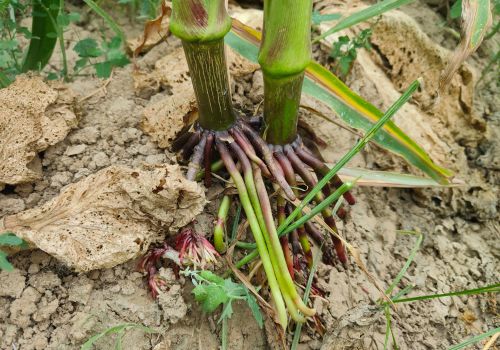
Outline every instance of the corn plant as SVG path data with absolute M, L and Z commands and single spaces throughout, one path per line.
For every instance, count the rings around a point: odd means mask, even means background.
M 338 260 L 347 264 L 347 256 L 335 222 L 335 216 L 343 218 L 346 212 L 342 207 L 341 196 L 350 206 L 356 203 L 350 191 L 353 182 L 343 183 L 338 174 L 345 164 L 371 140 L 400 155 L 432 177 L 436 184 L 448 184 L 452 173 L 436 165 L 422 149 L 389 120 L 419 86 L 418 81 L 411 85 L 405 94 L 384 114 L 352 92 L 327 70 L 311 61 L 311 24 L 313 16 L 311 0 L 299 1 L 264 1 L 264 30 L 261 34 L 229 18 L 223 0 L 173 0 L 170 31 L 182 41 L 198 106 L 198 120 L 191 126 L 183 130 L 173 144 L 173 151 L 180 151 L 188 163 L 186 177 L 191 180 L 203 180 L 207 187 L 211 185 L 211 173 L 225 168 L 237 190 L 241 205 L 246 215 L 255 243 L 237 242 L 237 246 L 256 249 L 235 265 L 240 267 L 257 257 L 261 259 L 279 321 L 283 328 L 287 328 L 287 311 L 298 324 L 316 313 L 300 297 L 294 285 L 294 271 L 302 269 L 296 258 L 299 254 L 304 256 L 310 269 L 313 263 L 309 237 L 328 249 L 328 240 L 333 243 Z M 299 123 L 299 104 L 302 92 L 311 94 L 331 106 L 352 126 L 368 132 L 332 169 L 327 166 L 318 149 L 315 135 L 306 125 Z M 256 118 L 246 118 L 238 113 L 232 105 L 225 55 L 224 40 L 244 56 L 259 63 L 264 77 L 264 114 Z M 318 39 L 407 2 L 387 0 L 342 20 L 333 28 Z M 220 253 L 225 249 L 224 230 L 231 200 L 225 196 L 220 207 L 214 234 L 216 248 Z M 322 214 L 324 224 L 333 235 L 323 235 L 310 220 L 317 214 Z M 271 190 L 276 192 L 276 218 L 273 214 L 270 197 Z M 302 202 L 297 204 L 302 194 L 299 190 L 301 183 L 307 187 Z M 312 201 L 316 206 L 306 214 L 302 213 Z M 323 256 L 333 260 L 332 252 L 323 249 Z M 309 137 L 302 137 L 298 132 L 302 128 Z M 294 203 L 298 206 L 294 210 L 290 203 Z

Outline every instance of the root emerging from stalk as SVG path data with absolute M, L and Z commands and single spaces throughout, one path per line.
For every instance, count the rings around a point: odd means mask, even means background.
M 267 144 L 258 132 L 259 123 L 239 119 L 227 130 L 222 131 L 206 130 L 195 124 L 193 131 L 185 130 L 173 144 L 173 151 L 180 151 L 185 160 L 189 160 L 186 176 L 189 181 L 203 178 L 207 187 L 211 185 L 211 172 L 225 167 L 238 191 L 240 201 L 248 219 L 268 281 L 281 324 L 286 327 L 287 319 L 285 307 L 296 322 L 305 322 L 304 316 L 313 316 L 315 311 L 305 305 L 296 290 L 293 280 L 295 271 L 304 271 L 304 261 L 311 268 L 313 259 L 309 236 L 322 247 L 324 260 L 333 265 L 332 245 L 341 263 L 347 263 L 347 257 L 343 246 L 339 238 L 328 235 L 324 236 L 311 222 L 299 227 L 288 236 L 278 237 L 270 201 L 264 178 L 270 178 L 275 188 L 280 190 L 277 201 L 278 223 L 283 222 L 285 217 L 291 210 L 290 204 L 286 203 L 285 197 L 292 201 L 299 197 L 297 177 L 310 189 L 317 184 L 317 178 L 325 175 L 329 170 L 322 159 L 303 143 L 299 135 L 293 143 L 284 146 Z M 316 203 L 320 203 L 336 189 L 342 185 L 342 181 L 336 176 L 315 198 Z M 330 228 L 338 232 L 331 208 L 327 208 L 322 211 L 323 218 Z M 354 197 L 349 193 L 345 193 L 344 198 L 350 205 L 355 203 Z M 223 249 L 223 244 L 218 242 L 219 250 Z M 303 256 L 305 260 L 299 260 L 299 255 Z
M 284 175 L 290 187 L 294 188 L 296 196 L 298 197 L 297 189 L 297 175 L 308 188 L 312 188 L 317 184 L 318 179 L 327 174 L 330 170 L 321 157 L 313 152 L 305 145 L 300 136 L 299 135 L 293 143 L 285 145 L 268 145 L 278 162 Z M 307 241 L 306 233 L 318 243 L 325 248 L 329 247 L 328 243 L 329 239 L 333 240 L 333 244 L 338 258 L 343 264 L 347 263 L 347 256 L 342 243 L 336 236 L 324 237 L 314 224 L 308 223 L 292 232 L 292 248 L 297 245 L 296 241 L 299 240 L 302 252 L 309 265 L 312 263 L 312 257 L 308 240 Z M 335 176 L 330 183 L 325 186 L 322 191 L 316 194 L 315 201 L 317 204 L 321 202 L 335 190 L 344 184 L 339 177 Z M 322 211 L 322 215 L 324 220 L 333 231 L 338 232 L 333 212 L 329 207 Z M 355 205 L 355 199 L 351 193 L 347 192 L 342 195 L 349 205 Z M 324 258 L 331 261 L 332 257 L 327 248 L 323 250 L 324 254 Z M 346 212 L 343 209 L 337 213 L 339 217 L 343 218 Z M 293 250 L 299 250 L 296 246 Z
M 189 159 L 188 169 L 186 176 L 188 180 L 195 180 L 199 171 L 204 169 L 204 181 L 207 188 L 211 183 L 211 167 L 214 156 L 214 152 L 216 144 L 224 143 L 230 146 L 233 153 L 237 152 L 234 147 L 238 147 L 250 161 L 258 166 L 264 176 L 272 178 L 281 188 L 290 200 L 295 200 L 295 194 L 280 170 L 279 165 L 272 155 L 272 151 L 259 134 L 254 131 L 250 124 L 242 119 L 238 119 L 228 130 L 221 131 L 205 130 L 198 125 L 194 126 L 194 132 L 187 131 L 179 136 L 174 142 L 172 147 L 174 151 L 181 151 L 185 160 Z M 260 153 L 258 157 L 256 150 Z

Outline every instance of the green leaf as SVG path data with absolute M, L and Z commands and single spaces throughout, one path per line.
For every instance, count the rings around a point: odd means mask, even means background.
M 427 295 L 398 299 L 394 298 L 392 299 L 393 303 L 401 303 L 410 302 L 440 298 L 447 297 L 469 295 L 473 295 L 487 293 L 500 293 L 500 284 L 499 283 L 491 285 L 474 289 L 465 290 L 454 292 Z M 388 303 L 384 303 L 384 305 L 388 305 Z
M 303 85 L 303 93 L 307 94 L 328 105 L 344 122 L 357 129 L 368 131 L 384 115 L 381 111 L 352 91 L 341 81 L 328 70 L 315 62 L 311 62 L 306 71 L 306 78 Z M 441 184 L 449 184 L 448 178 L 452 176 L 452 172 L 437 165 L 432 161 L 425 151 L 391 121 L 384 124 L 384 128 L 374 136 L 373 141 L 388 150 L 403 157 L 411 164 L 417 167 Z M 233 19 L 233 27 L 231 32 L 226 35 L 225 39 L 227 44 L 237 52 L 253 62 L 257 62 L 258 48 L 260 41 L 260 32 L 244 25 L 240 22 Z
M 232 305 L 231 301 L 230 301 L 226 303 L 223 309 L 223 311 L 220 317 L 218 322 L 220 322 L 224 320 L 225 319 L 229 319 L 232 317 L 233 313 Z
M 99 63 L 98 63 L 94 65 L 94 69 L 95 67 L 97 77 L 101 78 L 105 78 L 105 79 L 110 77 L 112 69 L 113 66 L 112 66 L 111 62 L 107 61 Z
M 57 24 L 62 27 L 66 27 L 70 24 L 70 20 L 68 15 L 65 13 L 60 13 L 57 17 Z
M 81 58 L 75 62 L 75 64 L 74 68 L 75 72 L 81 71 L 80 70 L 84 67 L 85 67 L 88 62 L 88 58 L 84 57 L 85 58 Z
M 4 270 L 8 272 L 10 272 L 14 270 L 14 268 L 12 264 L 7 260 L 7 254 L 4 252 L 0 250 L 0 270 Z
M 213 283 L 215 283 L 219 285 L 224 285 L 225 281 L 224 279 L 219 276 L 208 270 L 202 270 L 204 271 L 200 271 L 199 275 L 204 279 Z
M 25 242 L 24 240 L 16 236 L 15 234 L 11 233 L 5 233 L 0 235 L 0 246 L 21 246 L 26 243 Z
M 47 76 L 47 79 L 50 80 L 57 80 L 59 78 L 58 74 L 54 72 L 50 72 Z
M 80 21 L 81 18 L 80 13 L 76 12 L 70 12 L 69 14 L 68 12 L 68 17 L 70 22 L 76 22 Z
M 339 31 L 350 27 L 391 10 L 414 1 L 412 0 L 383 0 L 369 7 L 359 11 L 341 20 L 333 27 L 321 35 L 315 38 L 314 42 L 318 41 L 330 35 Z
M 248 289 L 246 289 L 247 292 L 246 299 L 245 299 L 260 329 L 262 329 L 264 324 L 263 316 L 260 310 L 260 308 L 255 297 L 252 295 Z
M 17 40 L 15 39 L 11 39 L 13 40 L 0 40 L 0 50 L 12 50 L 17 48 L 19 44 Z
M 208 295 L 204 284 L 199 284 L 195 286 L 195 287 L 192 291 L 193 295 L 194 293 L 195 300 L 202 302 L 206 299 Z
M 453 5 L 450 10 L 450 16 L 453 20 L 454 19 L 460 18 L 461 14 L 462 2 L 462 0 L 457 0 Z
M 392 172 L 371 170 L 365 169 L 344 167 L 337 172 L 343 182 L 357 180 L 356 185 L 360 186 L 381 187 L 412 188 L 442 187 L 463 186 L 464 182 L 454 179 L 451 183 L 444 185 L 430 178 L 406 174 Z
M 104 52 L 100 49 L 96 40 L 91 38 L 81 39 L 74 47 L 73 50 L 78 53 L 79 56 L 83 58 L 93 58 L 101 56 Z
M 407 260 L 402 268 L 396 277 L 388 288 L 385 292 L 386 295 L 390 297 L 391 293 L 403 277 L 410 266 L 416 255 L 416 254 L 420 247 L 423 240 L 423 234 L 411 231 L 397 231 L 400 233 L 417 235 L 417 239 L 415 244 L 411 251 Z
M 32 28 L 31 32 L 32 36 L 30 42 L 29 47 L 22 66 L 22 72 L 26 72 L 30 70 L 39 70 L 43 69 L 50 59 L 57 41 L 57 35 L 54 36 L 50 33 L 57 33 L 58 28 L 55 22 L 60 10 L 60 0 L 34 0 L 33 5 L 33 11 Z
M 340 18 L 341 18 L 341 14 L 336 13 L 330 14 L 322 14 L 319 12 L 315 10 L 314 10 L 312 14 L 312 22 L 314 25 L 318 25 L 323 22 L 336 20 Z
M 220 305 L 225 303 L 229 301 L 229 298 L 227 294 L 224 289 L 217 285 L 210 284 L 205 286 L 206 290 L 206 297 L 202 301 L 201 305 L 203 310 L 208 313 L 214 312 Z

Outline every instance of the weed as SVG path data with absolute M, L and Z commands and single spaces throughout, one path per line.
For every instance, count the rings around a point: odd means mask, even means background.
M 362 48 L 370 50 L 371 48 L 370 40 L 372 33 L 372 29 L 364 29 L 359 34 L 352 38 L 348 36 L 340 36 L 337 41 L 333 43 L 331 51 L 329 55 L 334 61 L 334 72 L 338 75 L 345 78 L 349 72 L 357 56 L 357 50 Z
M 210 271 L 203 270 L 199 271 L 187 269 L 181 272 L 186 276 L 190 277 L 195 287 L 192 292 L 195 298 L 200 304 L 203 310 L 208 313 L 213 313 L 218 307 L 222 305 L 222 312 L 218 322 L 222 324 L 222 349 L 225 350 L 227 347 L 227 323 L 233 314 L 232 301 L 241 300 L 246 302 L 259 326 L 261 329 L 263 326 L 263 317 L 256 299 L 246 287 L 242 284 L 233 282 L 230 278 L 223 279 Z
M 111 327 L 102 332 L 91 337 L 81 346 L 80 350 L 90 350 L 95 344 L 98 340 L 104 337 L 109 336 L 116 335 L 116 338 L 114 348 L 116 350 L 121 350 L 122 348 L 123 337 L 125 336 L 126 332 L 133 329 L 137 329 L 141 330 L 146 333 L 151 334 L 158 333 L 158 331 L 146 326 L 140 324 L 132 323 L 126 323 Z
M 11 247 L 17 247 L 25 250 L 28 246 L 26 242 L 22 239 L 18 237 L 14 234 L 10 232 L 6 232 L 0 235 L 0 246 Z M 0 270 L 4 270 L 10 272 L 14 269 L 11 263 L 7 259 L 7 255 L 4 251 L 0 250 Z

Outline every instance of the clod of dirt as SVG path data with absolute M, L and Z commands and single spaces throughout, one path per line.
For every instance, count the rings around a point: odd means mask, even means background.
M 186 180 L 177 165 L 157 165 L 134 169 L 124 166 L 111 166 L 65 188 L 59 195 L 43 205 L 17 214 L 4 217 L 0 222 L 0 231 L 8 230 L 79 271 L 87 271 L 115 266 L 143 254 L 151 242 L 159 238 L 159 232 L 168 231 L 172 232 L 192 221 L 195 216 L 201 212 L 206 202 L 203 189 L 196 183 Z
M 71 129 L 75 128 L 78 122 L 75 112 L 76 95 L 67 87 L 61 83 L 46 84 L 41 77 L 36 76 L 20 75 L 13 84 L 6 88 L 0 90 L 0 145 L 0 190 L 6 184 L 19 184 L 38 180 L 42 178 L 41 163 L 37 153 L 42 151 L 64 139 Z
M 174 324 L 185 317 L 188 311 L 188 307 L 184 300 L 182 295 L 183 291 L 182 286 L 178 282 L 176 277 L 172 269 L 162 269 L 160 271 L 160 277 L 166 282 L 168 287 L 167 290 L 160 290 L 158 297 L 158 301 L 160 306 L 163 311 L 163 319 L 172 324 Z

